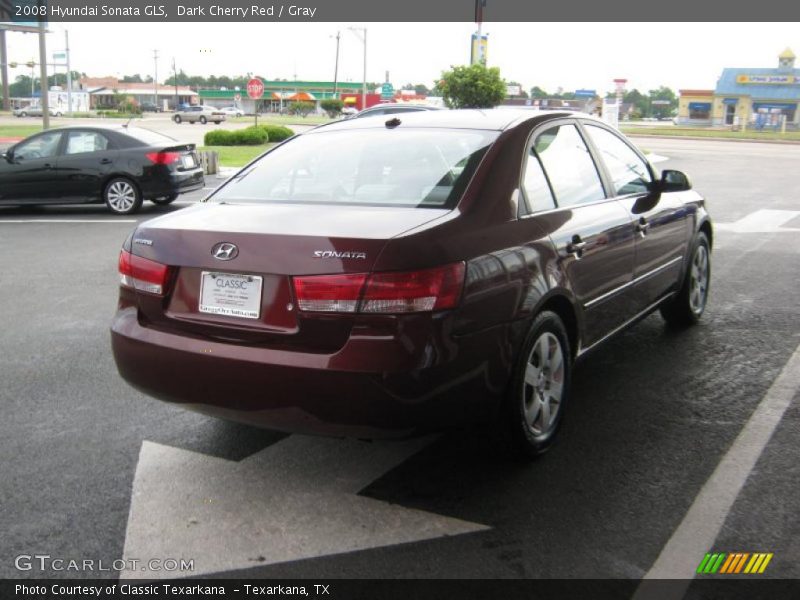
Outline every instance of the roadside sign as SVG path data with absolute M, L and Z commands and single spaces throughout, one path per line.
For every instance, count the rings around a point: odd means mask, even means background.
M 240 93 L 238 93 L 234 95 L 234 100 L 237 102 L 239 102 L 241 99 L 242 98 Z
M 247 93 L 250 98 L 256 100 L 261 98 L 263 94 L 264 90 L 264 85 L 262 81 L 257 78 L 253 78 L 248 82 L 247 87 Z
M 387 82 L 382 85 L 381 92 L 381 99 L 389 99 L 393 97 L 394 93 L 394 89 L 392 84 Z

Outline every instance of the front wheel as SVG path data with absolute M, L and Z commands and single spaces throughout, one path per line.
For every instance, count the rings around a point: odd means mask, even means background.
M 205 116 L 201 116 L 199 119 L 199 122 L 204 125 L 207 123 L 207 120 Z
M 182 122 L 182 118 L 178 115 L 174 115 L 173 119 L 176 124 L 180 124 Z
M 521 350 L 506 399 L 505 409 L 501 415 L 500 432 L 503 444 L 516 457 L 532 459 L 549 449 L 555 438 L 569 397 L 571 369 L 571 356 L 568 336 L 561 318 L 554 312 L 544 311 L 535 318 Z
M 700 232 L 695 239 L 690 261 L 681 288 L 678 293 L 671 301 L 660 308 L 661 315 L 669 325 L 677 327 L 686 327 L 696 324 L 702 316 L 706 307 L 709 289 L 711 269 L 710 254 L 710 247 L 706 233 Z
M 104 190 L 104 201 L 113 214 L 126 215 L 136 212 L 140 207 L 142 203 L 142 197 L 136 185 L 131 181 L 125 178 L 120 177 L 110 180 Z

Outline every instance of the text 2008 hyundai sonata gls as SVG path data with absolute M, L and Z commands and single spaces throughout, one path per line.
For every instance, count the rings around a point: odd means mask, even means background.
M 522 454 L 535 455 L 550 445 L 568 401 L 571 366 L 577 357 L 656 308 L 674 325 L 695 323 L 704 311 L 709 283 L 712 230 L 703 201 L 680 171 L 665 171 L 657 178 L 648 162 L 622 135 L 594 118 L 574 114 L 507 111 L 437 111 L 334 123 L 295 137 L 250 164 L 201 204 L 144 223 L 127 239 L 119 259 L 121 286 L 118 310 L 112 325 L 113 350 L 120 373 L 132 385 L 160 399 L 212 415 L 283 430 L 363 437 L 400 437 L 478 421 L 502 423 L 506 437 Z

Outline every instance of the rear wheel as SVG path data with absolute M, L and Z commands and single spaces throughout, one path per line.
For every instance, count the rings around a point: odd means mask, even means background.
M 152 198 L 151 200 L 154 204 L 159 205 L 167 205 L 171 203 L 178 197 L 178 193 L 174 193 L 167 196 L 158 198 Z
M 218 120 L 217 120 L 213 122 L 218 125 L 222 122 Z
M 662 306 L 660 310 L 662 316 L 669 325 L 677 327 L 686 327 L 697 323 L 703 315 L 707 301 L 711 273 L 710 252 L 708 239 L 705 233 L 700 232 L 695 239 L 690 261 L 680 291 L 669 303 Z
M 137 211 L 140 207 L 142 203 L 142 198 L 138 189 L 134 183 L 126 178 L 119 177 L 109 181 L 104 190 L 104 200 L 109 209 L 115 214 L 124 215 L 131 214 Z
M 207 120 L 205 116 L 200 116 L 199 121 L 201 124 L 205 125 L 207 122 Z
M 19 114 L 20 117 L 27 117 L 27 112 L 24 112 L 24 111 Z
M 571 369 L 571 357 L 568 337 L 563 323 L 558 315 L 549 311 L 544 311 L 535 318 L 520 354 L 506 399 L 505 409 L 501 415 L 500 431 L 502 444 L 516 457 L 532 459 L 549 449 L 555 438 L 569 396 Z
M 182 121 L 182 117 L 181 119 L 180 115 L 175 115 L 173 118 L 173 119 L 176 124 L 180 124 Z

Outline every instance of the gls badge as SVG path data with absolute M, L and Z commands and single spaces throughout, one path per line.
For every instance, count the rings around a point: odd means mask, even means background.
M 345 251 L 341 252 L 328 250 L 324 251 L 318 250 L 313 253 L 315 258 L 337 258 L 342 259 L 346 258 L 351 259 L 366 259 L 366 253 L 358 251 Z

